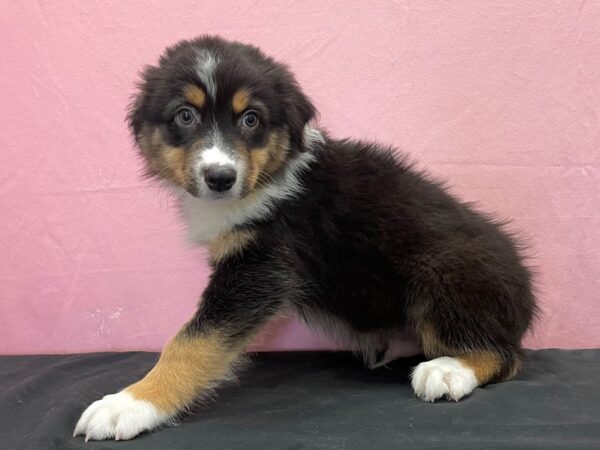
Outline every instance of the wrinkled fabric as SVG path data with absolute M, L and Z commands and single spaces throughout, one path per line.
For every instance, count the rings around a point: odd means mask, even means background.
M 418 448 L 600 448 L 600 385 L 600 350 L 544 350 L 528 352 L 525 368 L 515 380 L 486 387 L 460 403 L 425 403 L 414 398 L 408 378 L 411 369 L 419 359 L 402 359 L 376 370 L 367 370 L 347 353 L 263 353 L 255 356 L 237 385 L 223 386 L 216 401 L 186 418 L 181 425 L 142 435 L 127 443 L 110 441 L 84 443 L 83 437 L 71 438 L 74 425 L 84 408 L 91 402 L 136 380 L 150 368 L 158 356 L 153 353 L 104 353 L 58 356 L 0 356 L 0 448 L 5 449 L 197 449 L 361 449 Z
M 0 258 L 2 285 L 0 292 L 0 354 L 76 353 L 98 351 L 158 350 L 191 315 L 211 271 L 198 254 L 185 246 L 178 209 L 169 191 L 142 177 L 143 166 L 125 124 L 126 111 L 143 66 L 156 63 L 164 46 L 207 32 L 260 46 L 267 53 L 290 66 L 306 94 L 314 100 L 322 125 L 336 138 L 372 139 L 404 150 L 435 178 L 446 182 L 455 195 L 500 218 L 512 219 L 511 230 L 519 230 L 530 247 L 543 313 L 535 333 L 526 338 L 527 348 L 600 348 L 600 150 L 600 1 L 541 1 L 289 0 L 285 1 L 227 0 L 62 1 L 6 0 L 1 3 L 0 28 Z M 334 344 L 295 322 L 269 330 L 258 350 L 332 350 Z

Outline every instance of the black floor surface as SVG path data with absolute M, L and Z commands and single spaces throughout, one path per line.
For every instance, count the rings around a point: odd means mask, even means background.
M 478 389 L 472 396 L 459 403 L 425 403 L 414 398 L 408 379 L 409 372 L 419 359 L 398 360 L 387 367 L 372 371 L 363 368 L 359 361 L 344 353 L 269 353 L 256 355 L 237 383 L 220 389 L 217 400 L 177 426 L 146 434 L 127 442 L 108 441 L 84 443 L 83 438 L 71 438 L 73 428 L 84 407 L 105 394 L 114 392 L 136 380 L 151 367 L 158 355 L 151 353 L 105 353 L 57 356 L 0 356 L 0 449 L 143 449 L 374 449 L 443 448 L 451 449 L 528 448 L 600 448 L 600 350 L 544 350 L 528 352 L 525 368 L 515 380 Z

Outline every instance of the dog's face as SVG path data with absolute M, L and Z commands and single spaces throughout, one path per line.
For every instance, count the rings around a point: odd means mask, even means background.
M 204 37 L 193 41 L 184 41 L 166 50 L 156 67 L 146 67 L 140 88 L 129 113 L 129 123 L 136 141 L 146 161 L 149 174 L 180 186 L 194 196 L 206 199 L 222 200 L 242 198 L 270 182 L 286 165 L 296 152 L 304 151 L 303 128 L 316 113 L 311 103 L 302 93 L 294 78 L 285 66 L 275 62 L 256 48 L 215 38 Z

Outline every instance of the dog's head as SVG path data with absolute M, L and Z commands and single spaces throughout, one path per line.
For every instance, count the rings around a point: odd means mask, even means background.
M 269 183 L 298 153 L 306 150 L 304 129 L 315 113 L 314 107 L 300 89 L 293 76 L 285 66 L 266 56 L 258 48 L 213 37 L 203 37 L 195 40 L 181 42 L 167 49 L 157 65 L 145 68 L 140 86 L 129 113 L 129 123 L 135 139 L 146 161 L 149 174 L 178 185 L 194 196 L 206 199 L 240 199 Z

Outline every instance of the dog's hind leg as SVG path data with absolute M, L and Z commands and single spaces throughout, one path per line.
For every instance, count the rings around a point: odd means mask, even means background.
M 440 338 L 440 334 L 431 323 L 425 322 L 418 327 L 418 332 L 424 353 L 431 360 L 419 364 L 412 373 L 412 384 L 415 394 L 423 400 L 432 402 L 444 398 L 457 401 L 468 395 L 479 386 L 512 378 L 517 372 L 520 366 L 521 359 L 519 349 L 499 348 L 492 346 L 468 346 L 455 345 Z

